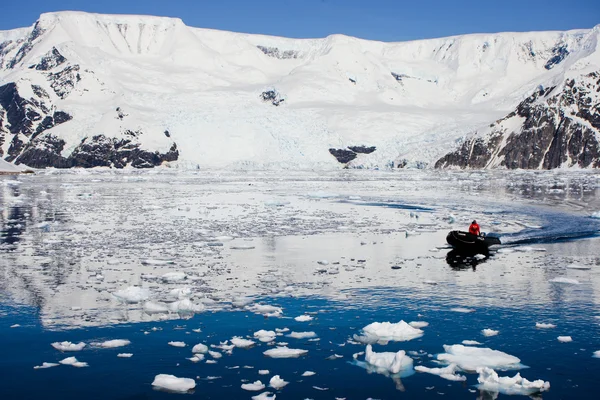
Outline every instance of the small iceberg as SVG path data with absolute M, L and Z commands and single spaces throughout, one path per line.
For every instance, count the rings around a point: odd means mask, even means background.
M 234 337 L 231 339 L 231 343 L 236 347 L 243 348 L 248 348 L 252 347 L 255 343 L 254 341 L 238 337 Z
M 259 380 L 258 380 L 253 383 L 249 383 L 243 384 L 241 386 L 242 389 L 249 391 L 260 391 L 264 389 L 265 387 L 265 385 Z
M 452 381 L 466 381 L 466 376 L 456 374 L 459 368 L 457 364 L 452 363 L 446 367 L 442 368 L 430 368 L 422 366 L 416 366 L 415 369 L 417 371 L 437 375 L 444 379 Z
M 370 344 L 366 346 L 365 357 L 365 361 L 368 369 L 371 369 L 378 373 L 387 374 L 398 374 L 404 371 L 408 371 L 412 370 L 413 364 L 413 359 L 407 356 L 405 351 L 401 350 L 395 353 L 393 352 L 385 352 L 377 353 L 372 350 L 372 346 Z
M 126 346 L 132 343 L 128 340 L 120 339 L 113 339 L 115 340 L 111 340 L 100 343 L 93 343 L 94 346 L 104 348 L 116 348 Z
M 179 378 L 173 375 L 164 374 L 156 375 L 152 385 L 157 388 L 175 392 L 186 392 L 195 388 L 196 384 L 194 380 L 189 378 Z
M 128 303 L 138 303 L 147 300 L 150 296 L 150 292 L 148 289 L 142 288 L 135 286 L 131 286 L 129 287 L 112 293 L 113 296 L 122 301 Z
M 523 368 L 519 358 L 500 351 L 488 348 L 472 347 L 457 344 L 455 345 L 443 345 L 445 352 L 437 355 L 437 359 L 451 364 L 456 364 L 464 371 L 475 371 L 479 368 L 487 367 L 506 370 L 513 369 L 519 369 Z
M 59 351 L 66 352 L 80 351 L 87 345 L 83 342 L 82 342 L 75 344 L 68 341 L 65 341 L 61 342 L 55 342 L 50 345 Z
M 549 390 L 551 384 L 542 380 L 529 381 L 523 377 L 522 378 L 518 372 L 514 377 L 499 377 L 497 373 L 491 368 L 484 367 L 477 370 L 479 374 L 478 381 L 479 382 L 478 389 L 493 392 L 497 392 L 508 395 L 528 395 Z
M 282 379 L 281 379 L 279 375 L 275 375 L 270 379 L 269 386 L 277 390 L 279 390 L 287 385 L 290 382 L 285 381 Z
M 313 338 L 317 336 L 318 335 L 314 332 L 310 331 L 311 332 L 292 332 L 288 335 L 287 336 L 291 338 L 300 339 L 304 339 Z
M 273 358 L 296 358 L 304 355 L 308 353 L 308 350 L 298 349 L 292 349 L 285 346 L 283 347 L 279 347 L 272 349 L 263 352 L 264 355 Z
M 556 328 L 556 326 L 555 324 L 547 323 L 542 323 L 536 322 L 536 328 L 541 329 L 549 329 Z
M 481 331 L 482 334 L 487 337 L 495 336 L 499 334 L 499 332 L 498 330 L 488 329 L 486 328 Z
M 84 367 L 88 367 L 88 365 L 86 362 L 82 362 L 78 361 L 75 357 L 69 357 L 59 361 L 60 364 L 65 365 L 71 365 L 71 366 L 79 368 Z
M 61 365 L 57 363 L 53 363 L 43 362 L 41 366 L 35 366 L 32 368 L 37 369 L 45 369 L 55 367 Z
M 262 329 L 254 333 L 254 337 L 260 341 L 266 343 L 273 341 L 276 337 L 276 333 L 274 331 L 270 331 L 262 330 Z
M 301 315 L 303 316 L 298 316 L 294 318 L 295 321 L 300 322 L 307 322 L 313 320 L 313 317 L 308 315 Z
M 424 332 L 418 328 L 414 328 L 402 320 L 398 323 L 382 322 L 375 322 L 365 326 L 362 330 L 363 336 L 354 335 L 354 339 L 362 343 L 369 344 L 375 343 L 379 341 L 408 341 L 423 336 Z
M 558 336 L 557 338 L 559 342 L 566 343 L 572 342 L 573 340 L 571 336 Z

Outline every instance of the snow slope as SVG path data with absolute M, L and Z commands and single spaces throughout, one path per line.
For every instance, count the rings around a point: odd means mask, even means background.
M 360 145 L 377 147 L 373 154 L 360 154 L 349 166 L 429 165 L 454 148 L 459 139 L 503 117 L 541 85 L 560 84 L 569 76 L 600 69 L 597 45 L 600 28 L 562 32 L 478 34 L 399 43 L 374 42 L 336 34 L 322 39 L 293 39 L 226 32 L 188 27 L 180 19 L 126 15 L 104 15 L 75 12 L 44 13 L 32 27 L 0 32 L 0 86 L 14 82 L 19 95 L 40 118 L 53 117 L 41 129 L 36 118 L 8 119 L 15 96 L 0 95 L 0 155 L 6 159 L 60 166 L 90 166 L 97 165 L 98 151 L 118 152 L 123 143 L 146 151 L 164 154 L 176 145 L 178 155 L 137 164 L 157 165 L 166 160 L 179 167 L 272 168 L 337 168 L 341 166 L 328 150 Z M 128 153 L 106 161 L 107 165 L 127 166 L 135 155 Z M 270 90 L 283 102 L 264 101 L 261 94 Z M 56 110 L 68 114 L 72 119 L 56 118 Z M 82 148 L 81 142 L 94 143 L 95 148 Z

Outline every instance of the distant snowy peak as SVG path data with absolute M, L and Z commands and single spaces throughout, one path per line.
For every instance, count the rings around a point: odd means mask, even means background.
M 596 135 L 597 82 L 592 75 L 600 70 L 599 26 L 592 29 L 555 32 L 477 34 L 388 44 L 335 34 L 321 39 L 294 39 L 192 28 L 175 18 L 127 15 L 104 15 L 79 12 L 44 13 L 31 27 L 0 32 L 0 158 L 34 167 L 153 167 L 164 163 L 183 168 L 217 167 L 242 168 L 367 168 L 432 167 L 439 158 L 438 166 L 551 168 L 568 166 L 597 167 L 591 137 Z M 541 109 L 554 126 L 570 131 L 566 153 L 555 145 L 547 162 L 544 155 L 526 156 L 529 148 L 545 147 L 550 135 L 534 122 Z M 581 141 L 571 132 L 581 125 Z M 517 140 L 511 133 L 531 132 Z M 457 152 L 443 156 L 462 143 Z

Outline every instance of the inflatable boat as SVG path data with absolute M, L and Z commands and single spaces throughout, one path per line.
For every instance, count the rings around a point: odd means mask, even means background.
M 501 244 L 500 238 L 493 236 L 475 235 L 464 231 L 450 231 L 446 238 L 448 244 L 449 244 L 455 249 L 461 252 L 470 253 L 486 253 L 489 251 L 489 247 L 493 245 L 497 245 Z

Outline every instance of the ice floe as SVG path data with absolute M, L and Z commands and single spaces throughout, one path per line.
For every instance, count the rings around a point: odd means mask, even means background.
M 424 332 L 418 328 L 414 328 L 402 320 L 398 323 L 382 322 L 375 322 L 365 326 L 362 330 L 362 336 L 354 335 L 354 339 L 362 343 L 374 343 L 380 341 L 408 341 L 423 336 Z
M 215 359 L 217 359 L 222 358 L 222 354 L 218 352 L 209 350 L 208 353 L 209 355 Z
M 51 344 L 51 346 L 58 350 L 65 352 L 80 351 L 87 345 L 83 342 L 82 342 L 75 344 L 68 341 L 65 341 L 61 342 L 55 342 Z
M 449 310 L 453 312 L 466 313 L 471 313 L 476 311 L 473 309 L 462 307 L 454 307 L 456 308 L 452 308 Z
M 161 278 L 164 282 L 178 282 L 182 281 L 186 279 L 186 274 L 182 272 L 169 272 L 162 275 Z
M 460 375 L 456 373 L 459 369 L 457 364 L 453 363 L 443 368 L 430 368 L 423 366 L 416 366 L 415 369 L 417 371 L 437 375 L 444 379 L 452 381 L 465 381 L 466 379 L 465 375 Z
M 255 343 L 254 341 L 238 337 L 234 337 L 231 339 L 231 343 L 236 347 L 243 348 L 247 348 L 252 347 Z
M 61 364 L 65 365 L 69 365 L 80 368 L 83 367 L 88 367 L 88 365 L 86 362 L 82 362 L 78 361 L 75 357 L 68 357 L 58 362 Z
M 445 352 L 437 355 L 438 360 L 446 362 L 450 364 L 455 363 L 464 371 L 475 371 L 479 368 L 486 367 L 506 370 L 511 369 L 519 369 L 524 366 L 520 363 L 520 359 L 516 357 L 500 351 L 488 348 L 474 347 L 469 347 L 458 344 L 456 345 L 443 345 Z
M 562 277 L 557 277 L 550 280 L 548 281 L 554 283 L 559 283 L 570 284 L 579 285 L 580 283 L 577 279 Z
M 592 357 L 596 358 L 600 358 L 600 350 L 594 352 Z
M 149 299 L 151 292 L 147 289 L 135 286 L 131 286 L 126 288 L 112 293 L 113 296 L 122 301 L 128 303 L 137 303 Z
M 173 375 L 165 374 L 159 374 L 155 376 L 152 386 L 170 391 L 179 392 L 186 392 L 195 388 L 196 384 L 194 379 L 186 378 L 179 378 Z
M 499 334 L 499 331 L 497 330 L 490 329 L 486 328 L 481 331 L 484 336 L 488 337 L 495 336 Z
M 559 342 L 565 343 L 572 342 L 573 340 L 571 336 L 558 336 L 557 338 Z
M 192 362 L 196 363 L 201 361 L 205 359 L 205 358 L 204 354 L 202 354 L 198 353 L 200 354 L 195 354 L 195 355 L 189 358 L 186 358 Z
M 479 345 L 483 344 L 474 340 L 464 340 L 463 339 L 462 344 L 472 346 Z
M 257 314 L 260 314 L 269 317 L 280 317 L 283 312 L 282 308 L 274 306 L 269 305 L 257 304 L 253 304 L 245 307 L 246 309 Z
M 307 322 L 313 320 L 313 317 L 308 315 L 302 315 L 294 318 L 295 321 L 300 322 Z
M 53 363 L 43 362 L 41 366 L 35 366 L 32 368 L 37 369 L 43 369 L 55 367 L 61 365 L 57 363 Z
M 252 396 L 252 400 L 274 400 L 276 399 L 276 395 L 271 393 L 272 392 L 264 392 L 260 394 L 255 396 Z M 269 395 L 273 394 L 272 395 L 272 396 Z
M 195 353 L 207 353 L 208 351 L 208 346 L 207 346 L 203 344 L 197 344 L 192 348 L 192 352 Z
M 260 375 L 267 375 L 271 372 L 268 370 L 259 370 L 258 373 Z
M 406 355 L 405 351 L 401 350 L 397 352 L 384 352 L 378 353 L 373 351 L 370 344 L 366 346 L 365 355 L 365 362 L 377 372 L 382 373 L 398 374 L 402 371 L 411 370 L 413 366 L 413 359 Z
M 104 348 L 116 348 L 126 346 L 132 343 L 128 340 L 122 339 L 113 339 L 115 340 L 111 340 L 99 343 L 92 343 L 93 346 Z
M 312 371 L 306 371 L 300 376 L 306 377 L 315 375 L 316 373 Z
M 166 304 L 149 301 L 145 301 L 147 302 L 144 302 L 143 309 L 146 313 L 150 314 L 159 313 L 165 313 L 169 312 L 169 308 Z
M 130 358 L 134 355 L 131 353 L 120 353 L 116 355 L 118 356 L 116 357 L 123 358 Z
M 556 326 L 555 324 L 547 323 L 542 323 L 536 322 L 536 328 L 543 329 L 547 329 L 556 328 Z
M 276 334 L 274 331 L 270 331 L 262 330 L 262 329 L 254 333 L 254 337 L 260 341 L 263 342 L 267 343 L 272 341 L 276 339 Z
M 518 373 L 513 377 L 499 377 L 497 372 L 490 368 L 484 367 L 477 370 L 479 374 L 478 381 L 479 383 L 478 388 L 482 390 L 493 392 L 497 392 L 509 395 L 528 395 L 549 390 L 551 384 L 542 380 L 529 381 L 523 377 Z
M 277 390 L 278 390 L 284 387 L 290 383 L 281 379 L 279 375 L 275 375 L 270 379 L 269 386 L 271 387 Z
M 425 321 L 413 321 L 408 324 L 414 328 L 421 328 L 429 326 L 429 323 Z
M 311 331 L 312 332 L 292 332 L 286 336 L 297 339 L 302 339 L 313 338 L 317 336 L 317 334 L 316 333 Z
M 181 348 L 186 347 L 186 343 L 181 341 L 171 341 L 167 343 L 169 344 L 168 345 L 175 347 L 177 347 Z
M 241 388 L 248 391 L 260 391 L 264 389 L 265 387 L 265 385 L 259 380 L 256 381 L 252 383 L 246 383 L 241 385 Z
M 284 346 L 268 350 L 263 352 L 264 355 L 273 358 L 296 358 L 304 355 L 308 353 L 308 350 L 300 349 L 294 349 Z

